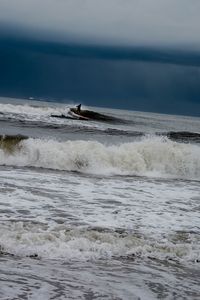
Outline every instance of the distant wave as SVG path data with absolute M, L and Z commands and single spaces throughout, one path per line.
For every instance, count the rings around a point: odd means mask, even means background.
M 166 137 L 154 137 L 144 138 L 140 141 L 111 146 L 107 146 L 101 143 L 92 141 L 72 141 L 60 142 L 53 140 L 48 140 L 20 137 L 2 137 L 0 147 L 0 165 L 27 166 L 59 170 L 74 171 L 85 173 L 108 175 L 122 175 L 159 177 L 182 178 L 200 180 L 200 150 L 199 146 L 190 144 L 178 143 L 171 141 Z
M 81 110 L 78 114 L 76 110 L 76 109 L 71 108 L 68 113 L 69 114 L 52 114 L 51 117 L 65 119 L 77 119 L 91 121 L 98 121 L 112 123 L 125 123 L 125 120 L 120 119 L 110 116 L 103 114 L 98 113 L 94 111 L 86 110 Z
M 24 118 L 34 120 L 36 121 L 42 118 L 56 119 L 68 119 L 85 120 L 104 122 L 116 124 L 123 124 L 132 123 L 132 122 L 109 115 L 104 114 L 89 110 L 81 110 L 80 114 L 76 114 L 76 108 L 70 108 L 70 106 L 63 107 L 43 106 L 45 107 L 39 106 L 35 106 L 27 104 L 23 105 L 1 104 L 0 102 L 0 116 L 5 118 L 12 119 L 12 118 L 17 119 L 24 121 Z M 75 113 L 73 114 L 70 113 Z
M 1 239 L 0 248 L 0 255 L 9 255 L 23 257 L 28 257 L 44 259 L 61 259 L 65 261 L 76 260 L 83 261 L 88 260 L 111 259 L 111 258 L 132 260 L 140 258 L 145 259 L 156 259 L 166 261 L 173 261 L 181 263 L 195 263 L 200 262 L 199 251 L 199 236 L 194 232 L 178 232 L 165 237 L 164 241 L 155 240 L 149 236 L 145 236 L 138 233 L 119 229 L 114 230 L 105 228 L 79 227 L 70 227 L 64 224 L 49 228 L 42 224 L 33 224 L 30 222 L 7 222 L 1 223 L 0 230 Z M 188 237 L 190 241 L 188 244 Z
M 80 133 L 102 134 L 119 136 L 136 137 L 142 137 L 147 133 L 140 131 L 140 127 L 137 121 L 124 118 L 117 118 L 116 116 L 99 113 L 91 110 L 81 110 L 81 115 L 84 117 L 89 118 L 89 122 L 84 122 L 84 120 L 80 120 L 76 117 L 70 116 L 69 112 L 74 110 L 68 106 L 40 106 L 24 104 L 25 105 L 1 104 L 0 102 L 0 121 L 7 121 L 18 124 L 22 127 L 31 127 L 51 128 L 67 132 L 73 133 L 78 131 Z M 162 132 L 156 132 L 153 134 L 160 136 L 165 136 L 174 141 L 190 143 L 200 143 L 200 132 L 180 131 L 172 131 L 166 132 Z M 145 124 L 142 128 L 145 132 L 145 126 L 148 128 L 148 121 L 151 122 L 151 119 L 147 119 L 143 125 Z M 129 125 L 127 126 L 117 126 L 115 125 Z M 100 121 L 98 122 L 90 122 L 91 121 Z
M 193 142 L 200 143 L 200 133 L 189 132 L 185 131 L 180 131 L 176 132 L 169 132 L 166 134 L 168 138 L 172 139 L 173 140 L 188 142 Z

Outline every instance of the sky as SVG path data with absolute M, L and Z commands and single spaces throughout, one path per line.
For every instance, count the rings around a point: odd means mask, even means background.
M 199 33 L 200 23 L 200 0 L 67 0 L 0 0 L 0 96 L 23 98 L 33 97 L 53 101 L 63 101 L 81 102 L 87 105 L 111 107 L 147 111 L 200 116 L 200 37 Z

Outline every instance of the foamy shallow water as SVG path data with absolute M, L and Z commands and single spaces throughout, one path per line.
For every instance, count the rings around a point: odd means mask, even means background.
M 26 138 L 15 137 L 1 137 L 0 146 L 0 299 L 163 299 L 199 299 L 200 259 L 200 148 L 198 143 L 179 142 L 171 140 L 165 136 L 146 135 L 145 126 L 149 128 L 151 119 L 153 123 L 150 131 L 162 123 L 162 131 L 170 126 L 166 119 L 163 124 L 159 115 L 137 115 L 143 134 L 139 138 L 133 134 L 124 140 L 124 132 L 113 132 L 110 137 L 105 134 L 104 130 L 109 124 L 88 123 L 92 128 L 91 134 L 92 138 L 88 140 L 89 132 L 84 133 L 85 125 L 78 121 L 80 132 L 74 133 L 74 140 L 69 139 L 71 122 L 60 126 L 58 132 L 54 128 L 49 138 L 49 127 L 45 127 L 50 111 L 58 111 L 61 107 L 31 107 L 2 104 L 4 128 L 9 128 L 9 133 L 20 134 L 33 131 L 33 135 Z M 193 125 L 198 134 L 198 118 L 186 120 L 190 130 Z M 185 120 L 178 117 L 177 128 Z M 176 128 L 176 117 L 169 117 L 174 122 L 172 127 Z M 25 118 L 30 123 L 15 123 Z M 125 129 L 126 125 L 118 125 L 118 129 Z M 40 122 L 37 128 L 35 123 L 36 119 Z M 131 128 L 129 123 L 127 131 Z
M 163 180 L 135 177 L 101 177 L 65 172 L 37 169 L 25 169 L 9 167 L 2 167 L 0 172 L 1 190 L 0 207 L 1 219 L 0 233 L 1 239 L 1 279 L 7 282 L 1 292 L 2 299 L 14 296 L 13 291 L 20 299 L 29 295 L 30 299 L 59 297 L 57 299 L 91 299 L 107 297 L 107 299 L 154 299 L 159 295 L 169 299 L 176 294 L 184 298 L 190 295 L 198 295 L 197 279 L 200 274 L 199 264 L 200 258 L 199 214 L 200 188 L 199 183 L 180 180 L 174 184 L 174 180 Z M 184 280 L 179 278 L 184 276 Z

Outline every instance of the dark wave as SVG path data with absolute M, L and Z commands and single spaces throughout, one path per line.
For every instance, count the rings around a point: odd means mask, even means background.
M 166 134 L 168 138 L 176 141 L 185 142 L 191 142 L 200 143 L 200 133 L 189 132 L 185 131 L 180 131 L 176 132 L 172 131 Z
M 120 121 L 118 120 L 123 121 L 120 119 L 116 118 L 112 116 L 110 116 L 98 113 L 94 111 L 86 110 L 81 110 L 79 114 L 82 116 L 87 118 L 91 120 L 95 120 L 107 122 L 111 122 Z M 73 109 L 72 107 L 71 111 L 75 113 L 76 113 L 76 109 Z
M 76 108 L 71 108 L 69 114 L 70 112 L 74 113 L 74 119 L 79 119 L 88 121 L 88 120 L 104 122 L 111 123 L 118 123 L 122 124 L 122 123 L 126 124 L 128 121 L 108 115 L 102 114 L 94 111 L 86 110 L 81 110 L 79 113 Z M 53 117 L 71 119 L 73 118 L 73 115 L 63 115 L 65 114 L 58 115 L 52 114 L 51 117 Z

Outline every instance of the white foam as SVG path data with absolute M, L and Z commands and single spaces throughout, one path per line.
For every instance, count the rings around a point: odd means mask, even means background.
M 11 114 L 15 114 L 31 116 L 50 116 L 51 114 L 62 113 L 67 113 L 69 109 L 66 105 L 66 107 L 59 107 L 61 108 L 50 106 L 34 106 L 26 104 L 22 105 L 4 104 L 0 103 L 0 111 L 3 113 Z
M 177 241 L 174 243 L 168 240 L 162 241 L 158 241 L 152 240 L 143 236 L 140 237 L 133 233 L 119 233 L 112 231 L 105 232 L 78 227 L 72 228 L 62 225 L 57 226 L 53 228 L 45 228 L 45 226 L 28 223 L 18 222 L 19 223 L 1 224 L 0 230 L 1 242 L 1 250 L 6 253 L 13 254 L 19 256 L 31 256 L 36 255 L 41 258 L 50 259 L 79 260 L 86 260 L 107 259 L 123 257 L 131 257 L 154 258 L 164 260 L 173 260 L 181 262 L 194 262 L 200 260 L 200 254 L 198 244 L 186 243 L 183 241 Z
M 19 146 L 13 154 L 7 153 L 3 150 L 0 150 L 0 165 L 29 166 L 70 171 L 79 171 L 84 173 L 101 174 L 130 175 L 170 177 L 200 180 L 200 148 L 196 145 L 186 144 L 173 142 L 166 138 L 158 137 L 146 138 L 141 141 L 111 146 L 107 146 L 98 142 L 88 141 L 76 141 L 58 142 L 54 140 L 30 139 L 21 141 Z

